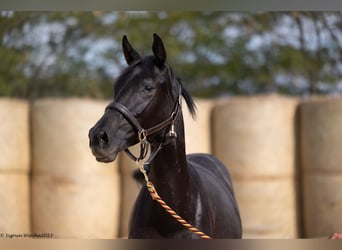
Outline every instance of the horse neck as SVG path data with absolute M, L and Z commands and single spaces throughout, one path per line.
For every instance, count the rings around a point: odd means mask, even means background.
M 175 130 L 177 134 L 177 138 L 164 146 L 151 163 L 151 180 L 154 184 L 159 195 L 171 206 L 177 209 L 182 210 L 187 206 L 190 194 L 189 185 L 189 177 L 185 151 L 184 128 L 182 112 L 180 112 L 175 122 Z

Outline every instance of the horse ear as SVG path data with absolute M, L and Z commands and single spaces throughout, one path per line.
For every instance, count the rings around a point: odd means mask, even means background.
M 156 62 L 157 66 L 161 68 L 163 66 L 164 66 L 166 59 L 166 52 L 163 43 L 161 39 L 158 35 L 154 33 L 153 35 L 153 39 L 154 38 L 152 47 L 153 53 L 156 59 Z
M 122 46 L 125 58 L 128 65 L 130 65 L 137 61 L 141 59 L 141 57 L 137 51 L 132 47 L 127 38 L 126 35 L 124 35 L 122 41 Z

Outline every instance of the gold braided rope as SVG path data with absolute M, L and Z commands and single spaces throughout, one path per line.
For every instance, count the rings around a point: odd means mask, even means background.
M 211 237 L 200 231 L 196 228 L 194 227 L 185 220 L 175 212 L 172 208 L 168 206 L 158 194 L 153 184 L 149 179 L 145 170 L 144 167 L 143 163 L 141 161 L 137 161 L 137 165 L 138 165 L 140 170 L 143 174 L 146 182 L 146 185 L 153 200 L 157 201 L 165 210 L 167 212 L 173 217 L 187 229 L 192 232 L 199 236 L 200 238 L 205 239 L 212 239 Z

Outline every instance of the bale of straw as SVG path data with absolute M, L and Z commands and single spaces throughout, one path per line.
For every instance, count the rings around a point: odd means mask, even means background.
M 252 177 L 240 178 L 233 175 L 233 184 L 242 219 L 243 233 L 243 238 L 248 239 L 270 239 L 293 238 L 297 237 L 296 214 L 294 183 L 288 176 L 272 177 Z
M 44 175 L 34 175 L 32 181 L 32 215 L 33 219 L 32 224 L 34 233 L 48 233 L 52 234 L 54 238 L 74 238 L 109 239 L 117 238 L 117 234 L 119 207 L 119 177 L 115 175 L 86 175 L 75 179 Z
M 0 98 L 0 122 L 1 120 L 0 129 L 0 150 L 1 154 L 0 161 L 0 171 L 13 171 L 28 172 L 29 170 L 30 159 L 29 136 L 29 122 L 28 118 L 29 114 L 29 106 L 26 101 L 6 98 Z
M 300 107 L 301 124 L 300 125 L 300 135 L 301 165 L 303 184 L 303 205 L 304 231 L 305 237 L 319 237 L 328 235 L 332 232 L 340 231 L 342 227 L 342 220 L 341 216 L 342 206 L 342 170 L 341 166 L 342 158 L 342 114 L 342 97 L 335 98 L 327 97 L 325 98 L 316 98 L 308 100 L 302 103 Z
M 1 155 L 0 160 L 0 212 L 1 216 L 0 225 L 0 233 L 30 233 L 29 176 L 30 155 L 29 140 L 29 106 L 27 102 L 23 100 L 4 98 L 0 98 L 0 151 Z
M 129 158 L 123 151 L 120 155 L 120 161 L 119 165 L 121 180 L 121 198 L 120 211 L 119 236 L 124 238 L 128 237 L 130 216 L 135 203 L 135 201 L 142 186 L 142 184 L 138 183 L 133 177 L 134 171 L 138 170 L 136 163 Z M 138 157 L 140 148 L 137 144 L 134 146 L 130 147 L 131 152 Z
M 298 102 L 294 99 L 273 95 L 268 96 L 248 97 L 237 97 L 222 101 L 214 108 L 213 117 L 213 135 L 214 153 L 228 168 L 232 176 L 236 196 L 240 209 L 245 238 L 292 238 L 297 236 L 296 186 L 295 175 L 295 117 Z
M 30 202 L 29 195 L 30 191 L 29 186 L 29 176 L 25 173 L 20 174 L 16 173 L 6 173 L 2 172 L 0 175 L 0 198 L 1 202 L 0 209 L 1 218 L 0 223 L 0 233 L 30 233 Z
M 108 102 L 104 101 L 96 101 L 92 100 L 75 98 L 61 99 L 48 98 L 35 101 L 32 106 L 32 123 L 32 158 L 33 164 L 32 169 L 33 173 L 46 174 L 57 176 L 63 176 L 68 175 L 73 176 L 83 174 L 108 174 L 112 169 L 107 167 L 103 164 L 97 163 L 89 148 L 88 131 L 101 117 Z
M 183 108 L 183 112 L 185 133 L 186 150 L 187 154 L 194 153 L 211 153 L 211 112 L 214 105 L 214 101 L 202 99 L 194 99 L 197 107 L 196 117 L 194 119 L 188 111 L 185 103 L 182 104 Z
M 88 131 L 98 120 L 102 115 L 108 102 L 74 98 L 66 99 L 41 99 L 32 104 L 32 125 L 33 163 L 32 170 L 33 174 L 32 185 L 32 205 L 33 231 L 37 233 L 43 231 L 52 233 L 57 237 L 68 238 L 72 237 L 83 238 L 93 237 L 100 238 L 112 238 L 117 236 L 120 197 L 120 187 L 117 161 L 109 164 L 98 163 L 89 148 Z

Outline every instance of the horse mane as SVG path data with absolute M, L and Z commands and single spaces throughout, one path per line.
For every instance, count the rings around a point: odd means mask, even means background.
M 181 87 L 181 93 L 187 105 L 189 111 L 193 119 L 197 118 L 196 117 L 196 110 L 197 108 L 195 103 L 192 97 L 186 89 L 185 88 L 182 79 L 177 77 L 177 81 L 178 81 Z

